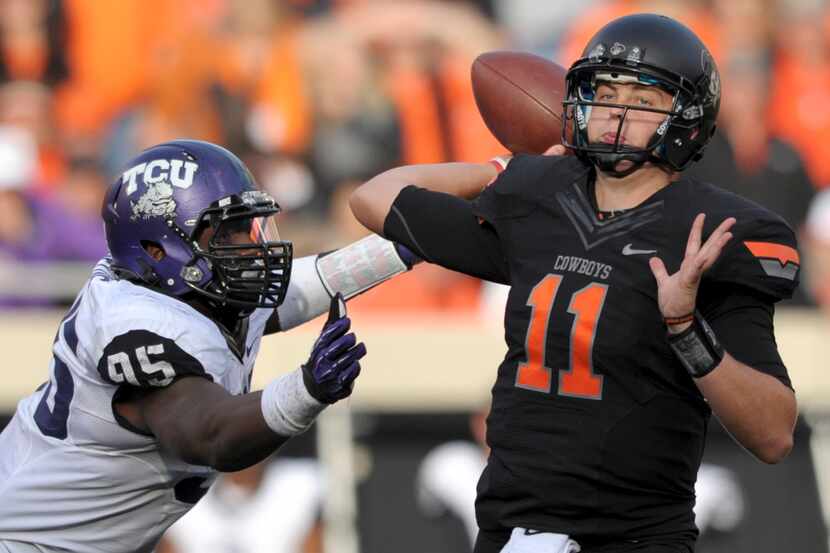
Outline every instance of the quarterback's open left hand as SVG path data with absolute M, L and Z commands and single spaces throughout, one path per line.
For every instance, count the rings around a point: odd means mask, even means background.
M 669 275 L 662 260 L 654 256 L 648 262 L 658 284 L 658 303 L 660 311 L 665 319 L 682 318 L 694 312 L 698 287 L 703 274 L 717 259 L 726 243 L 733 237 L 729 230 L 736 223 L 736 219 L 732 217 L 727 218 L 714 230 L 705 243 L 701 244 L 705 214 L 701 213 L 694 220 L 688 239 L 684 258 L 679 269 L 676 273 Z
M 309 360 L 302 366 L 304 383 L 309 393 L 317 400 L 323 403 L 330 404 L 351 395 L 354 381 L 360 373 L 359 360 L 367 353 L 364 343 L 356 343 L 355 333 L 348 333 L 350 326 L 350 320 L 346 315 L 346 305 L 339 292 L 332 299 L 328 318 L 318 338 L 315 342 Z

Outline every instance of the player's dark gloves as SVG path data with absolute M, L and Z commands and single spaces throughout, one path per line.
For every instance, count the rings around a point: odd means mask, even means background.
M 354 382 L 361 370 L 359 360 L 367 353 L 364 343 L 356 343 L 355 333 L 348 333 L 352 321 L 346 316 L 346 306 L 341 294 L 337 293 L 332 299 L 328 318 L 318 338 L 314 343 L 309 360 L 302 366 L 304 383 L 309 393 L 317 400 L 323 403 L 330 404 L 351 395 Z

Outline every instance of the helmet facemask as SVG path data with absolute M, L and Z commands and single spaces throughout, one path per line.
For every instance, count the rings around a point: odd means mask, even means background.
M 577 154 L 597 166 L 603 172 L 619 178 L 629 175 L 649 162 L 671 171 L 683 169 L 666 157 L 666 142 L 677 138 L 670 136 L 683 128 L 689 133 L 698 123 L 683 119 L 691 113 L 684 109 L 684 104 L 688 106 L 687 96 L 678 86 L 641 72 L 632 72 L 612 67 L 593 66 L 582 69 L 576 68 L 570 71 L 568 77 L 568 98 L 563 102 L 566 123 L 563 127 L 563 144 L 575 150 Z M 656 86 L 672 95 L 672 103 L 670 109 L 663 109 L 597 101 L 596 90 L 602 82 L 624 85 Z M 632 146 L 621 142 L 622 131 L 632 113 L 658 113 L 665 116 L 644 146 Z M 589 141 L 588 126 L 592 111 L 597 108 L 612 108 L 620 110 L 614 143 Z M 618 169 L 619 164 L 624 161 L 632 162 Z
M 244 308 L 277 307 L 284 301 L 290 276 L 293 252 L 291 243 L 280 239 L 274 219 L 280 209 L 269 195 L 260 191 L 247 191 L 238 196 L 233 196 L 219 200 L 203 211 L 190 241 L 194 252 L 194 261 L 183 268 L 182 277 L 189 287 L 218 304 Z M 205 284 L 203 271 L 199 267 L 199 259 L 204 259 L 213 275 Z

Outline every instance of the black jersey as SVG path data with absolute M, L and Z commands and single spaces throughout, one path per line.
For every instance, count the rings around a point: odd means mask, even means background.
M 772 303 L 791 295 L 798 278 L 798 256 L 793 232 L 779 217 L 745 199 L 708 184 L 685 178 L 672 183 L 638 206 L 606 221 L 598 217 L 589 187 L 593 169 L 572 157 L 517 156 L 502 175 L 472 203 L 409 186 L 399 195 L 385 224 L 384 233 L 447 267 L 511 284 L 505 315 L 507 353 L 499 368 L 486 435 L 492 452 L 478 488 L 477 515 L 482 530 L 524 527 L 598 539 L 694 536 L 694 485 L 703 450 L 710 410 L 696 386 L 670 349 L 656 299 L 657 287 L 647 261 L 656 254 L 672 273 L 680 267 L 693 219 L 700 212 L 706 213 L 704 240 L 725 217 L 737 217 L 732 238 L 715 265 L 705 274 L 698 295 L 698 306 L 718 333 L 720 320 L 728 320 L 728 314 L 760 304 L 770 319 L 767 330 L 758 325 L 724 334 L 741 336 L 743 354 L 735 357 L 790 384 L 771 335 Z M 475 236 L 467 241 L 458 239 L 461 234 Z

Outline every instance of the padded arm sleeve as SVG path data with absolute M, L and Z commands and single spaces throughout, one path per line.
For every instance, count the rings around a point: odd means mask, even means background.
M 304 257 L 294 261 L 286 298 L 266 325 L 266 333 L 287 330 L 319 316 L 328 310 L 331 299 L 338 291 L 348 300 L 407 270 L 408 266 L 401 258 L 393 243 L 377 235 L 372 235 L 341 248 L 321 255 Z
M 492 226 L 481 221 L 474 213 L 471 202 L 448 194 L 431 191 L 413 186 L 408 186 L 401 191 L 393 204 L 384 224 L 384 235 L 390 239 L 403 244 L 425 260 L 455 271 L 498 283 L 509 284 L 510 280 L 508 264 L 498 235 Z

